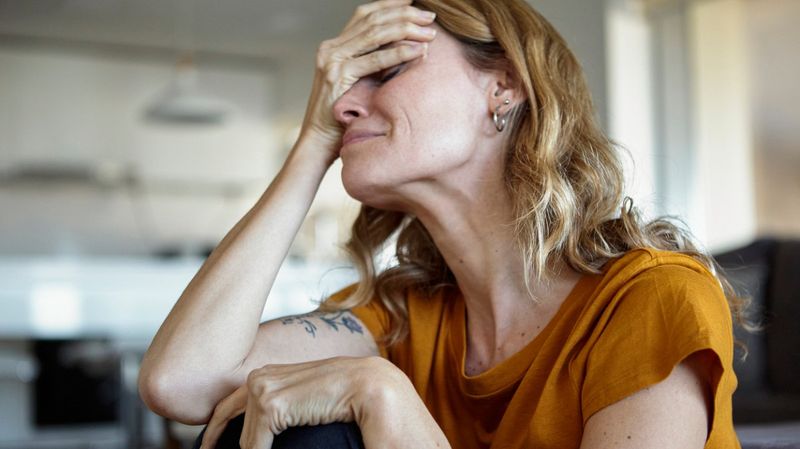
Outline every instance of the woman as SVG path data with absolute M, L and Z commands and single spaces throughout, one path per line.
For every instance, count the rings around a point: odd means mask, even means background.
M 723 293 L 724 279 L 716 277 L 713 261 L 694 249 L 678 228 L 663 220 L 641 224 L 630 202 L 622 199 L 622 172 L 613 147 L 594 120 L 590 97 L 579 65 L 557 32 L 522 0 L 424 0 L 382 0 L 359 7 L 341 35 L 320 45 L 315 79 L 301 133 L 282 170 L 258 202 L 227 235 L 193 279 L 161 327 L 143 361 L 139 387 L 146 404 L 159 414 L 187 423 L 207 423 L 202 447 L 213 447 L 228 422 L 241 414 L 241 448 L 288 447 L 282 437 L 329 438 L 328 427 L 299 427 L 351 421 L 367 448 L 399 447 L 516 448 L 738 448 L 730 417 L 733 390 L 731 310 L 738 318 L 743 304 Z M 342 180 L 349 194 L 363 203 L 348 246 L 361 275 L 361 282 L 333 295 L 314 313 L 259 324 L 258 320 L 279 267 L 327 169 L 338 156 L 343 161 Z M 397 232 L 397 265 L 378 274 L 372 256 Z

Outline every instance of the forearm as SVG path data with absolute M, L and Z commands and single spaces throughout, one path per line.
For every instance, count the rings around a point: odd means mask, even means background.
M 186 288 L 155 336 L 143 360 L 140 375 L 140 388 L 144 397 L 153 393 L 163 397 L 157 399 L 175 402 L 184 397 L 199 410 L 210 409 L 231 389 L 224 382 L 247 355 L 253 344 L 265 302 L 281 264 L 308 210 L 330 161 L 318 156 L 321 152 L 308 151 L 309 141 L 299 141 L 280 172 L 254 206 L 229 232 L 208 258 Z
M 447 438 L 430 413 L 407 377 L 397 367 L 389 367 L 381 376 L 376 375 L 374 385 L 364 397 L 356 411 L 356 417 L 366 448 L 370 449 L 377 448 L 402 449 L 407 448 L 450 448 Z

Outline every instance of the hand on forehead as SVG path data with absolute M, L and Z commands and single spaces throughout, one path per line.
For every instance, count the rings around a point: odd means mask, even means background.
M 392 48 L 401 45 L 423 45 L 423 43 L 418 41 L 407 39 L 395 41 L 380 46 L 377 50 L 382 50 Z

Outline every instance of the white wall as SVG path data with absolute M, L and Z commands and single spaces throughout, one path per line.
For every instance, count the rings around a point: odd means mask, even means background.
M 800 29 L 797 25 L 800 20 L 800 2 L 793 0 L 748 1 L 746 26 L 749 38 L 750 65 L 749 72 L 752 87 L 753 133 L 755 169 L 754 179 L 757 204 L 758 230 L 760 234 L 797 238 L 800 234 L 800 90 L 797 85 L 800 78 Z
M 606 18 L 605 14 L 606 6 L 604 0 L 527 0 L 533 7 L 549 20 L 564 38 L 581 63 L 585 72 L 600 123 L 605 126 L 608 124 L 607 116 L 606 49 Z
M 709 0 L 692 3 L 689 11 L 690 31 L 693 47 L 691 67 L 694 84 L 693 96 L 694 126 L 694 180 L 696 200 L 690 213 L 691 224 L 700 238 L 712 249 L 724 249 L 748 243 L 756 236 L 756 218 L 753 171 L 752 127 L 748 72 L 749 68 L 746 27 L 747 12 L 745 0 Z
M 657 202 L 651 212 L 681 216 L 702 245 L 713 251 L 721 251 L 749 243 L 760 235 L 800 236 L 800 99 L 796 84 L 800 76 L 800 59 L 794 57 L 800 38 L 795 25 L 800 18 L 800 4 L 787 0 L 760 2 L 744 0 L 662 1 L 642 14 L 634 0 L 609 0 L 609 94 L 611 135 L 631 149 L 637 162 L 631 190 L 646 207 L 653 192 Z M 654 183 L 643 180 L 651 168 Z
M 215 181 L 248 179 L 264 176 L 269 167 L 264 157 L 274 148 L 268 125 L 271 114 L 269 100 L 274 90 L 273 81 L 268 72 L 216 66 L 201 66 L 199 81 L 205 91 L 228 102 L 234 110 L 230 120 L 221 126 L 199 127 L 182 127 L 155 125 L 143 120 L 143 111 L 155 98 L 171 78 L 173 64 L 169 61 L 119 57 L 113 55 L 13 48 L 0 48 L 0 105 L 7 119 L 0 122 L 0 145 L 6 163 L 25 161 L 75 161 L 93 163 L 104 160 L 134 164 L 138 173 L 148 178 L 195 179 L 202 177 Z
M 634 2 L 626 0 L 607 0 L 606 22 L 608 106 L 608 135 L 623 148 L 621 155 L 625 164 L 626 194 L 634 199 L 634 204 L 641 208 L 646 215 L 651 216 L 661 211 L 657 202 L 656 143 L 654 91 L 651 55 L 653 42 L 650 27 L 642 9 Z
M 141 183 L 136 189 L 73 185 L 37 185 L 0 188 L 0 208 L 6 212 L 0 217 L 0 253 L 23 254 L 75 253 L 114 254 L 145 254 L 162 245 L 189 245 L 217 241 L 265 187 L 277 168 L 273 155 L 280 149 L 270 125 L 275 88 L 273 76 L 262 68 L 199 64 L 199 83 L 204 92 L 228 102 L 233 112 L 223 124 L 205 127 L 165 125 L 144 120 L 144 111 L 171 79 L 173 63 L 170 59 L 112 54 L 103 52 L 0 46 L 0 165 L 0 169 L 33 164 L 81 166 L 129 171 Z

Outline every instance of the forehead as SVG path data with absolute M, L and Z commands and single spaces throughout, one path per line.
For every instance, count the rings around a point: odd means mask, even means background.
M 437 33 L 435 38 L 428 43 L 428 49 L 427 56 L 423 59 L 417 59 L 412 65 L 421 65 L 427 68 L 442 67 L 448 68 L 452 70 L 465 70 L 471 73 L 474 72 L 474 67 L 464 58 L 463 45 L 456 39 L 437 24 L 433 23 L 432 27 L 436 29 Z M 380 47 L 380 49 L 391 48 L 412 42 L 411 40 L 402 40 L 389 43 Z
M 424 65 L 442 73 L 449 78 L 457 73 L 473 83 L 479 82 L 482 72 L 481 70 L 471 64 L 466 57 L 464 45 L 449 33 L 436 24 L 437 35 L 429 44 L 427 57 L 422 61 Z

